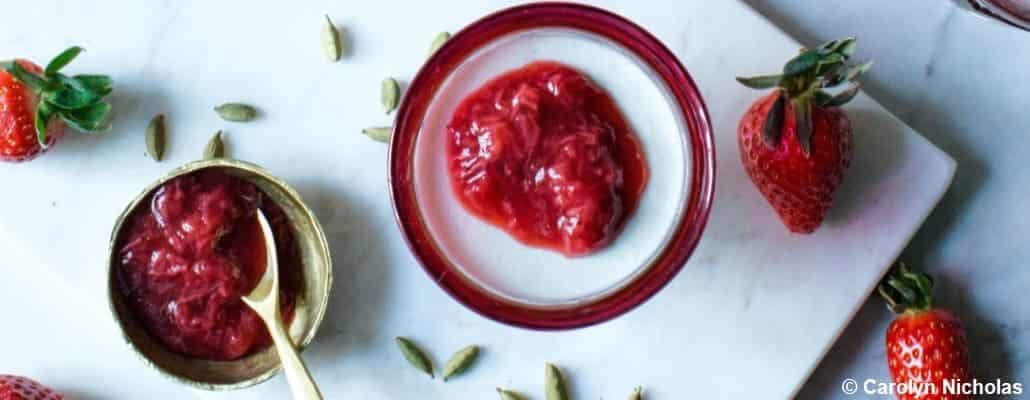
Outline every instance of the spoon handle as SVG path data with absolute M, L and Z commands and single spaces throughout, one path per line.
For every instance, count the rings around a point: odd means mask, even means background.
M 306 366 L 299 356 L 279 317 L 275 315 L 271 319 L 266 319 L 269 323 L 269 330 L 279 355 L 284 372 L 292 392 L 293 400 L 323 400 L 322 395 L 311 376 Z

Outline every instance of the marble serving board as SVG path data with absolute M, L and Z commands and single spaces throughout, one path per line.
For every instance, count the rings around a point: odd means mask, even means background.
M 0 59 L 15 55 L 44 60 L 73 42 L 89 49 L 69 69 L 76 72 L 106 72 L 116 80 L 114 129 L 103 136 L 70 136 L 43 158 L 24 165 L 0 164 L 0 249 L 18 249 L 2 268 L 41 271 L 71 289 L 59 292 L 80 307 L 76 321 L 89 321 L 91 334 L 71 336 L 104 367 L 61 368 L 61 381 L 72 381 L 91 398 L 135 398 L 103 379 L 74 379 L 109 370 L 127 380 L 151 381 L 156 373 L 145 368 L 126 347 L 92 346 L 96 335 L 117 335 L 106 308 L 104 276 L 110 230 L 118 213 L 139 190 L 176 166 L 197 158 L 212 132 L 223 128 L 231 155 L 259 163 L 294 185 L 318 214 L 331 241 L 336 278 L 327 319 L 305 357 L 329 399 L 491 399 L 495 385 L 509 387 L 540 397 L 545 360 L 564 366 L 576 398 L 623 398 L 636 384 L 647 387 L 652 399 L 711 398 L 786 398 L 796 391 L 948 187 L 956 167 L 953 160 L 864 94 L 847 106 L 855 127 L 856 157 L 825 226 L 811 236 L 789 235 L 745 175 L 738 158 L 735 137 L 738 118 L 759 93 L 741 87 L 732 77 L 776 71 L 800 45 L 745 5 L 734 1 L 606 1 L 599 4 L 638 22 L 664 41 L 681 59 L 704 94 L 715 129 L 718 161 L 715 205 L 704 239 L 682 273 L 650 301 L 619 319 L 587 329 L 557 333 L 525 331 L 486 320 L 451 300 L 423 273 L 405 245 L 393 220 L 386 179 L 386 147 L 360 135 L 361 127 L 390 124 L 378 103 L 379 81 L 386 76 L 410 78 L 424 60 L 427 45 L 440 30 L 454 30 L 488 12 L 514 3 L 447 0 L 428 2 L 363 2 L 133 1 L 67 2 L 43 0 L 8 4 L 8 12 L 21 16 L 0 26 Z M 438 365 L 463 344 L 478 343 L 486 349 L 479 364 L 465 377 L 444 384 L 409 369 L 393 347 L 396 334 L 412 337 L 429 349 Z M 322 14 L 331 14 L 349 38 L 345 60 L 335 65 L 324 61 L 318 42 Z M 143 129 L 151 116 L 160 112 L 169 116 L 168 160 L 155 164 L 144 155 Z M 262 118 L 250 124 L 223 123 L 210 108 L 224 101 L 244 101 L 260 106 Z M 202 397 L 225 399 L 283 399 L 288 393 L 282 376 L 258 387 L 230 393 L 196 393 Z M 54 361 L 13 358 L 39 364 L 22 369 L 44 370 Z M 151 398 L 182 398 L 159 390 Z M 179 384 L 157 380 L 170 391 Z M 41 19 L 51 28 L 40 33 Z

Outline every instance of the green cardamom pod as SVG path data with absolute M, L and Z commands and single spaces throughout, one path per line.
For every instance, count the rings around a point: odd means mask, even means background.
M 470 345 L 460 350 L 452 356 L 445 366 L 442 375 L 445 382 L 452 376 L 464 373 L 477 359 L 479 352 L 479 347 L 475 345 Z
M 222 135 L 222 130 L 218 130 L 209 141 L 204 151 L 203 155 L 203 159 L 207 159 L 224 158 L 224 144 L 221 137 Z
M 524 397 L 513 391 L 497 388 L 497 391 L 501 399 L 502 400 L 524 400 Z
M 568 400 L 569 398 L 563 377 L 560 370 L 554 365 L 550 363 L 546 363 L 545 368 L 545 400 Z
M 158 114 L 152 118 L 146 129 L 145 139 L 148 155 L 155 161 L 161 161 L 163 157 L 165 148 L 165 132 L 164 114 Z
M 634 392 L 629 396 L 628 400 L 643 400 L 643 391 L 642 387 L 638 386 L 639 387 L 634 388 Z
M 249 105 L 240 103 L 226 103 L 213 108 L 219 116 L 225 120 L 236 122 L 245 122 L 253 120 L 257 115 L 257 110 L 253 107 Z
M 396 109 L 400 95 L 399 85 L 395 79 L 388 77 L 382 81 L 381 88 L 381 102 L 387 115 Z
M 373 140 L 386 143 L 390 141 L 392 134 L 392 127 L 370 127 L 362 130 L 361 132 Z
M 334 62 L 340 60 L 342 53 L 342 45 L 339 32 L 328 15 L 325 15 L 325 22 L 321 34 L 321 42 L 323 50 L 328 60 Z
M 434 39 L 431 44 L 429 51 L 429 55 L 433 54 L 446 42 L 451 38 L 451 34 L 445 31 L 438 34 Z
M 406 360 L 414 367 L 428 374 L 431 378 L 434 377 L 432 369 L 432 365 L 430 360 L 420 348 L 407 338 L 401 337 L 396 337 L 396 341 L 399 348 Z

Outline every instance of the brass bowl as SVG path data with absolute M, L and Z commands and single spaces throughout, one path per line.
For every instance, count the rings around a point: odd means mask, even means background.
M 136 208 L 159 186 L 171 179 L 203 169 L 217 168 L 255 184 L 284 210 L 296 235 L 302 263 L 303 284 L 297 297 L 295 316 L 289 327 L 289 335 L 300 351 L 311 342 L 326 312 L 332 280 L 331 258 L 324 232 L 317 219 L 295 190 L 257 165 L 237 160 L 215 159 L 192 162 L 180 167 L 146 188 L 128 205 L 119 217 L 112 232 L 109 252 L 107 289 L 111 314 L 121 329 L 125 341 L 145 364 L 153 368 L 166 377 L 196 388 L 208 390 L 231 390 L 244 388 L 264 382 L 276 374 L 281 366 L 277 353 L 273 347 L 234 361 L 216 361 L 190 358 L 170 351 L 148 333 L 138 321 L 124 300 L 117 281 L 118 252 L 117 243 L 124 223 Z

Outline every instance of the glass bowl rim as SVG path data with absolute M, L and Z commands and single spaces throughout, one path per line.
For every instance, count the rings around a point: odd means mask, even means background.
M 455 300 L 482 316 L 508 325 L 535 330 L 567 330 L 599 324 L 624 314 L 651 298 L 677 275 L 697 246 L 707 223 L 714 195 L 715 161 L 713 132 L 708 112 L 699 90 L 684 67 L 670 50 L 649 32 L 625 18 L 606 10 L 581 4 L 558 2 L 544 2 L 511 7 L 494 12 L 468 25 L 452 37 L 428 59 L 412 80 L 398 110 L 390 143 L 388 180 L 395 218 L 409 248 L 431 279 Z M 605 38 L 628 50 L 649 66 L 661 81 L 679 110 L 686 125 L 691 155 L 686 161 L 691 172 L 688 184 L 689 197 L 671 236 L 649 268 L 631 281 L 601 296 L 571 305 L 555 307 L 533 306 L 499 298 L 473 283 L 454 267 L 436 243 L 426 224 L 418 204 L 414 174 L 415 147 L 425 114 L 435 95 L 451 73 L 478 49 L 512 33 L 540 28 L 563 28 L 583 31 Z

